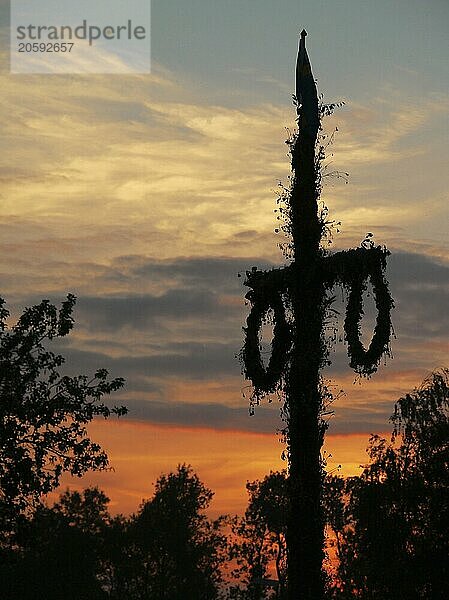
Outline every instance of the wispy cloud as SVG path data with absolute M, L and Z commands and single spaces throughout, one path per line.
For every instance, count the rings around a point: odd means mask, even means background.
M 152 76 L 112 77 L 96 76 L 14 77 L 2 75 L 4 149 L 0 165 L 3 187 L 0 214 L 2 291 L 17 312 L 20 306 L 48 296 L 55 300 L 72 290 L 79 296 L 76 330 L 60 347 L 74 370 L 91 371 L 102 365 L 129 379 L 125 396 L 143 418 L 161 423 L 197 420 L 198 424 L 233 428 L 246 410 L 245 387 L 235 355 L 239 350 L 246 311 L 241 281 L 236 275 L 253 265 L 261 267 L 282 262 L 273 232 L 276 184 L 289 174 L 284 125 L 294 123 L 293 109 L 267 105 L 236 109 L 217 105 L 179 86 L 171 74 L 157 68 Z M 390 95 L 341 110 L 335 118 L 341 132 L 335 141 L 335 167 L 353 171 L 350 185 L 326 186 L 324 196 L 344 224 L 344 234 L 335 240 L 340 248 L 359 244 L 366 231 L 374 231 L 378 243 L 387 242 L 394 251 L 389 276 L 397 305 L 394 317 L 398 340 L 394 345 L 396 358 L 380 378 L 354 389 L 344 347 L 335 354 L 332 376 L 350 391 L 334 421 L 338 431 L 365 431 L 371 417 L 377 424 L 388 417 L 390 403 L 446 356 L 443 341 L 447 328 L 444 248 L 438 236 L 443 195 L 443 174 L 438 180 L 434 149 L 428 149 L 429 135 L 448 108 L 447 97 L 429 97 L 415 103 Z M 244 421 L 242 428 L 266 430 L 268 421 L 262 419 L 257 426 Z M 409 182 L 415 178 L 419 164 L 423 181 L 411 189 Z M 357 405 L 359 411 L 349 423 L 347 407 Z M 426 187 L 425 209 L 432 214 L 423 218 L 423 191 Z M 424 235 L 414 235 L 420 228 L 427 217 Z

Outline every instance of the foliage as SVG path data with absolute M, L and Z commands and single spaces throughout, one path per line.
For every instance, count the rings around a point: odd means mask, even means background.
M 123 407 L 109 408 L 101 401 L 103 397 L 123 387 L 124 380 L 120 378 L 109 380 L 107 370 L 99 369 L 91 379 L 83 375 L 72 377 L 60 375 L 59 368 L 64 364 L 64 358 L 48 350 L 47 343 L 67 335 L 73 327 L 72 312 L 76 299 L 70 293 L 59 311 L 47 300 L 24 311 L 15 325 L 8 327 L 7 321 L 9 313 L 4 306 L 4 301 L 0 298 L 0 497 L 5 505 L 17 511 L 37 502 L 40 496 L 49 492 L 58 486 L 61 476 L 65 472 L 80 476 L 90 469 L 105 469 L 109 463 L 105 452 L 87 436 L 86 425 L 97 416 L 108 417 L 112 414 L 123 415 L 127 410 Z
M 263 598 L 274 598 L 282 599 L 286 597 L 286 528 L 288 508 L 288 496 L 286 471 L 272 472 L 261 481 L 248 482 L 246 486 L 249 496 L 248 507 L 243 518 L 234 520 L 232 530 L 235 537 L 231 546 L 231 556 L 236 562 L 237 567 L 234 571 L 234 576 L 244 587 L 240 589 L 240 596 L 234 596 L 252 600 L 259 600 Z M 277 578 L 270 587 L 270 571 L 274 571 Z
M 137 583 L 142 566 L 140 562 L 139 554 L 134 542 L 132 533 L 133 525 L 133 517 L 126 518 L 122 514 L 109 519 L 108 526 L 104 531 L 104 536 L 102 543 L 101 562 L 98 577 L 107 596 L 112 600 L 138 600 L 139 596 Z
M 232 571 L 233 584 L 230 590 L 230 598 L 242 600 L 265 600 L 268 596 L 268 588 L 263 584 L 267 581 L 269 573 L 268 569 L 275 556 L 270 533 L 265 522 L 256 522 L 246 515 L 242 518 L 234 517 L 231 521 L 231 528 L 230 557 L 235 565 Z
M 202 512 L 208 508 L 214 493 L 201 482 L 190 466 L 180 465 L 175 472 L 160 476 L 156 483 L 153 499 L 143 502 L 136 516 L 132 519 L 129 534 L 136 553 L 135 558 L 140 566 L 136 573 L 135 588 L 138 592 L 138 598 L 180 600 L 187 598 L 194 600 L 208 600 L 216 597 L 221 579 L 220 565 L 224 559 L 225 537 L 221 532 L 224 519 L 210 520 Z
M 335 110 L 344 106 L 344 102 L 324 103 L 322 94 L 318 105 L 319 117 L 319 128 L 315 146 L 314 166 L 315 182 L 314 196 L 317 202 L 321 195 L 324 178 L 329 177 L 343 178 L 347 181 L 350 173 L 335 171 L 328 171 L 329 163 L 326 162 L 329 148 L 334 140 L 337 128 L 330 134 L 326 132 L 323 124 L 325 117 L 331 116 Z M 294 210 L 292 204 L 292 197 L 294 178 L 289 176 L 289 186 L 283 185 L 280 181 L 279 186 L 280 191 L 277 200 L 278 208 L 273 212 L 278 213 L 277 220 L 283 222 L 275 230 L 276 234 L 282 231 L 287 241 L 279 245 L 286 259 L 293 260 L 295 255 L 293 240 L 293 228 Z M 319 218 L 319 223 L 321 238 L 326 240 L 330 246 L 333 230 L 338 232 L 341 222 L 328 219 L 329 213 L 328 207 L 321 203 Z M 285 142 L 289 149 L 289 153 L 293 162 L 295 150 L 299 142 L 299 129 L 289 132 L 289 136 Z M 296 98 L 293 98 L 293 104 L 299 108 Z
M 189 466 L 181 465 L 175 472 L 159 476 L 152 499 L 143 502 L 136 514 L 126 518 L 121 515 L 112 518 L 108 511 L 109 500 L 104 493 L 96 488 L 89 488 L 81 492 L 65 492 L 51 508 L 40 504 L 32 514 L 20 515 L 13 531 L 3 538 L 0 572 L 0 596 L 6 600 L 58 600 L 62 598 L 88 600 L 184 600 L 214 600 L 219 597 L 222 580 L 221 568 L 226 556 L 226 537 L 223 532 L 224 519 L 209 520 L 204 514 L 213 496 L 212 491 L 205 487 Z
M 251 380 L 254 386 L 254 397 L 257 403 L 263 395 L 274 392 L 280 384 L 287 364 L 292 341 L 290 328 L 287 322 L 283 296 L 285 292 L 285 271 L 278 269 L 263 273 L 254 269 L 247 273 L 246 284 L 252 288 L 245 296 L 251 303 L 252 309 L 247 321 L 247 326 L 244 330 L 246 335 L 245 342 L 241 352 L 241 360 L 245 370 L 246 377 Z M 272 349 L 269 364 L 265 367 L 262 360 L 260 349 L 259 333 L 263 323 L 268 321 L 270 309 L 272 311 L 271 318 L 273 325 L 273 334 Z
M 341 251 L 326 258 L 323 268 L 328 286 L 339 284 L 346 288 L 349 293 L 344 327 L 351 367 L 359 374 L 368 376 L 375 372 L 381 359 L 384 354 L 390 355 L 389 345 L 392 328 L 390 313 L 394 305 L 384 274 L 386 267 L 386 258 L 389 254 L 388 249 L 374 245 L 367 247 L 363 243 L 361 248 Z M 368 279 L 371 282 L 377 310 L 376 324 L 369 348 L 365 350 L 360 339 L 361 335 L 361 320 L 364 313 L 363 308 L 363 294 L 367 288 Z
M 77 492 L 65 492 L 51 509 L 43 505 L 38 506 L 33 515 L 21 517 L 14 533 L 14 543 L 9 545 L 9 550 L 5 549 L 0 574 L 2 585 L 2 597 L 6 600 L 34 600 L 38 599 L 59 600 L 63 598 L 70 600 L 100 600 L 107 597 L 101 586 L 98 576 L 101 568 L 101 556 L 104 551 L 105 530 L 109 526 L 110 518 L 107 508 L 109 500 L 98 488 L 88 488 L 81 494 Z
M 286 591 L 286 561 L 287 557 L 286 536 L 289 500 L 288 491 L 288 481 L 286 471 L 272 472 L 261 481 L 257 481 L 247 484 L 247 489 L 250 495 L 247 516 L 254 522 L 264 523 L 270 535 L 270 543 L 274 552 L 276 574 L 279 585 L 277 598 L 284 598 Z
M 343 486 L 341 479 L 334 489 L 333 505 L 328 504 L 333 529 L 339 542 L 338 553 L 340 561 L 339 576 L 343 591 L 341 597 L 359 597 L 365 599 L 389 598 L 430 599 L 445 598 L 449 581 L 449 567 L 447 559 L 449 555 L 449 469 L 449 371 L 445 369 L 433 373 L 419 388 L 401 398 L 396 404 L 392 420 L 394 428 L 391 443 L 378 436 L 371 436 L 368 450 L 370 459 L 361 476 L 347 480 Z
M 327 290 L 331 290 L 334 285 L 339 284 L 348 290 L 349 294 L 344 327 L 351 367 L 359 374 L 368 376 L 375 372 L 381 359 L 384 354 L 390 355 L 390 337 L 392 330 L 390 312 L 394 305 L 384 275 L 388 251 L 382 247 L 362 247 L 361 248 L 343 251 L 321 258 L 316 276 L 321 278 Z M 294 325 L 289 323 L 285 313 L 297 273 L 289 266 L 282 269 L 275 269 L 265 272 L 255 269 L 248 271 L 245 284 L 252 289 L 245 296 L 251 303 L 252 308 L 248 317 L 245 332 L 245 342 L 240 355 L 246 378 L 252 381 L 254 388 L 253 400 L 258 403 L 263 396 L 282 388 L 291 357 Z M 361 321 L 364 313 L 363 306 L 363 294 L 367 288 L 368 280 L 372 285 L 377 311 L 376 323 L 372 339 L 366 351 L 361 341 Z M 263 323 L 271 322 L 274 326 L 270 360 L 266 368 L 263 363 L 259 336 Z M 329 297 L 327 309 L 330 308 L 333 298 Z M 323 365 L 326 358 L 323 345 Z

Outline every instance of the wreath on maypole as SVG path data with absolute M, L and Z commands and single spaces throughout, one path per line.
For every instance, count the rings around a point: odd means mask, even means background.
M 391 311 L 394 305 L 385 276 L 386 258 L 390 253 L 385 247 L 375 246 L 368 248 L 363 247 L 322 256 L 320 270 L 323 284 L 328 292 L 336 285 L 340 285 L 347 290 L 348 294 L 344 325 L 345 341 L 347 342 L 350 367 L 360 375 L 369 377 L 376 371 L 383 355 L 391 356 L 390 339 L 392 332 Z M 286 312 L 290 295 L 289 290 L 289 280 L 292 275 L 290 267 L 265 272 L 254 269 L 248 273 L 244 284 L 251 288 L 246 297 L 252 306 L 246 322 L 244 345 L 241 352 L 241 357 L 245 378 L 253 383 L 255 398 L 275 392 L 280 386 L 288 364 L 292 345 L 292 325 L 288 321 Z M 364 313 L 363 296 L 371 283 L 377 315 L 371 342 L 366 350 L 361 340 L 362 321 Z M 261 330 L 268 320 L 273 324 L 273 331 L 270 359 L 265 367 L 261 352 Z

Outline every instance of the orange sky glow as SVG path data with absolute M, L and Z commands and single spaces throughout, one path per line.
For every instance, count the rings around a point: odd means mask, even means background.
M 105 422 L 97 421 L 88 428 L 93 438 L 101 443 L 108 452 L 113 470 L 109 472 L 90 473 L 79 479 L 65 476 L 61 488 L 80 489 L 89 486 L 97 485 L 107 493 L 112 500 L 110 507 L 111 512 L 129 514 L 136 511 L 141 501 L 152 496 L 154 483 L 160 474 L 173 471 L 180 462 L 190 464 L 203 482 L 216 493 L 209 512 L 213 517 L 222 514 L 243 514 L 247 503 L 246 482 L 261 479 L 272 470 L 284 470 L 287 464 L 281 458 L 283 445 L 275 434 L 250 433 L 242 431 L 222 431 L 203 428 L 183 428 L 172 426 L 156 426 L 148 423 L 128 422 Z M 328 435 L 324 450 L 332 455 L 328 461 L 328 469 L 344 476 L 360 474 L 360 465 L 366 462 L 367 435 L 350 434 L 346 435 Z

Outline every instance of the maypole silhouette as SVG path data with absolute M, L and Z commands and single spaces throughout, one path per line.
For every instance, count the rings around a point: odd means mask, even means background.
M 348 297 L 344 327 L 351 367 L 359 374 L 368 376 L 375 372 L 383 355 L 388 354 L 392 328 L 390 314 L 393 303 L 384 274 L 388 253 L 387 248 L 364 242 L 360 248 L 329 254 L 320 245 L 327 225 L 325 214 L 319 212 L 318 201 L 321 189 L 321 168 L 324 155 L 321 131 L 321 118 L 331 113 L 335 105 L 320 104 L 305 45 L 306 32 L 302 30 L 300 39 L 296 70 L 296 98 L 298 132 L 289 140 L 293 175 L 285 201 L 286 229 L 291 236 L 289 265 L 268 271 L 260 271 L 254 268 L 246 273 L 245 285 L 251 288 L 246 297 L 251 303 L 241 355 L 245 377 L 253 383 L 252 402 L 258 403 L 263 396 L 276 392 L 283 392 L 288 452 L 290 505 L 287 530 L 288 564 L 288 595 L 290 600 L 319 600 L 323 597 L 324 585 L 322 566 L 324 550 L 324 526 L 321 506 L 322 466 L 321 452 L 326 426 L 322 418 L 323 402 L 323 386 L 320 371 L 329 359 L 324 334 L 327 312 L 332 302 L 329 292 L 337 283 L 347 289 Z M 361 321 L 363 314 L 363 295 L 369 282 L 371 283 L 377 311 L 376 323 L 370 345 L 366 350 L 361 341 Z M 265 367 L 261 354 L 260 331 L 265 322 L 273 323 L 273 335 L 270 360 Z

